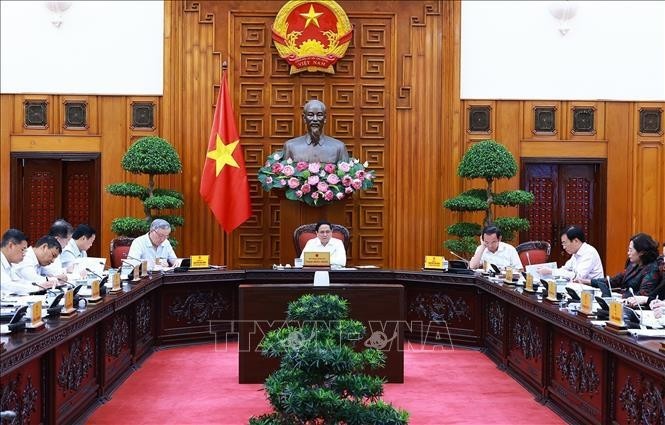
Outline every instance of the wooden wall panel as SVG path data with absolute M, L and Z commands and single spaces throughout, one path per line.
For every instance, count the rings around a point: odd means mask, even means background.
M 630 236 L 638 232 L 646 232 L 662 242 L 665 238 L 665 230 L 662 217 L 665 206 L 663 191 L 665 184 L 665 160 L 661 112 L 660 131 L 644 133 L 640 131 L 641 120 L 650 119 L 651 131 L 659 128 L 653 121 L 664 107 L 662 103 L 564 101 L 542 101 L 464 100 L 461 109 L 467 111 L 474 106 L 489 106 L 491 113 L 491 128 L 481 135 L 469 130 L 469 117 L 463 117 L 462 135 L 468 143 L 481 138 L 494 137 L 509 148 L 516 158 L 575 159 L 604 160 L 607 166 L 606 187 L 602 189 L 606 198 L 606 216 L 597 218 L 606 222 L 605 246 L 606 258 L 606 272 L 613 274 L 621 270 L 626 259 L 625 248 Z M 536 119 L 535 108 L 555 108 L 554 130 L 549 132 L 534 131 Z M 593 131 L 574 132 L 573 119 L 575 109 L 590 109 L 594 111 Z M 518 187 L 521 183 L 515 178 L 496 186 L 499 190 Z M 465 218 L 479 221 L 482 217 L 478 214 L 467 214 Z M 639 112 L 646 109 L 652 112 L 648 117 L 642 117 Z M 519 103 L 519 113 L 516 113 L 515 103 Z M 472 187 L 466 182 L 465 188 Z
M 508 101 L 493 99 L 459 100 L 460 2 L 393 2 L 341 1 L 357 31 L 347 57 L 336 66 L 337 76 L 304 75 L 289 77 L 285 62 L 277 57 L 270 41 L 269 25 L 283 1 L 233 1 L 219 2 L 165 2 L 165 84 L 163 97 L 42 95 L 0 95 L 0 224 L 3 230 L 9 227 L 9 159 L 11 140 L 26 136 L 44 143 L 47 137 L 95 139 L 100 147 L 102 187 L 117 181 L 145 182 L 145 178 L 123 172 L 118 163 L 129 145 L 138 137 L 155 133 L 171 141 L 183 160 L 183 174 L 159 178 L 159 185 L 180 190 L 185 194 L 185 227 L 177 232 L 179 255 L 211 253 L 213 262 L 238 267 L 268 267 L 279 252 L 279 197 L 261 192 L 254 173 L 268 153 L 280 148 L 285 140 L 304 131 L 299 118 L 302 99 L 321 95 L 331 109 L 327 131 L 348 143 L 353 155 L 369 160 L 381 176 L 374 191 L 362 195 L 347 205 L 346 217 L 354 235 L 350 264 L 366 263 L 399 268 L 420 268 L 425 254 L 443 254 L 442 242 L 447 238 L 445 228 L 457 220 L 457 214 L 445 210 L 440 203 L 470 185 L 455 175 L 459 159 L 473 141 L 496 137 L 518 157 L 589 158 L 607 160 L 607 272 L 615 273 L 622 267 L 629 235 L 643 230 L 662 240 L 665 236 L 661 211 L 665 210 L 662 117 L 663 103 L 539 100 Z M 222 60 L 230 60 L 229 74 L 238 127 L 241 132 L 250 178 L 254 216 L 230 237 L 225 236 L 197 192 L 218 89 Z M 104 253 L 112 236 L 109 229 L 112 218 L 124 215 L 141 215 L 140 203 L 102 193 L 100 241 Z M 85 129 L 63 129 L 65 101 L 87 101 L 89 124 Z M 38 99 L 48 102 L 48 125 L 43 128 L 24 127 L 24 101 Z M 132 129 L 131 104 L 145 101 L 155 106 L 155 128 Z M 575 107 L 594 109 L 594 131 L 571 133 Z M 533 133 L 536 107 L 555 107 L 554 130 Z M 489 107 L 489 129 L 469 132 L 469 107 Z M 641 109 L 661 110 L 660 132 L 640 132 Z M 519 187 L 517 178 L 498 184 L 499 189 Z M 369 78 L 368 70 L 381 69 L 380 78 Z

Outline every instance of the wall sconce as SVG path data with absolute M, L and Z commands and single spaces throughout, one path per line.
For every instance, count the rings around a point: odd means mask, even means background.
M 67 11 L 71 6 L 73 2 L 67 1 L 48 1 L 44 2 L 45 7 L 54 15 L 51 22 L 56 28 L 60 28 L 63 22 L 63 18 L 62 17 L 63 13 Z
M 557 1 L 550 3 L 549 10 L 550 14 L 560 23 L 558 29 L 562 36 L 566 35 L 570 29 L 570 21 L 574 18 L 577 13 L 577 6 L 576 2 L 565 0 Z

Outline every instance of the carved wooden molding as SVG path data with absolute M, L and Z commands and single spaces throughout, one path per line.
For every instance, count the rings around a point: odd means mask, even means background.
M 410 52 L 402 54 L 398 64 L 397 80 L 397 86 L 396 109 L 403 109 L 408 110 L 412 108 L 411 83 L 408 77 L 413 75 L 411 70 L 413 53 Z M 439 3 L 433 4 L 425 4 L 423 7 L 424 14 L 422 17 L 416 16 L 411 16 L 411 32 L 413 32 L 413 28 L 426 26 L 426 16 L 440 15 Z M 412 34 L 409 34 L 409 39 L 413 38 Z
M 533 321 L 528 317 L 522 315 L 520 316 L 516 316 L 512 328 L 512 346 L 520 349 L 526 359 L 534 358 L 535 359 L 541 359 L 543 351 L 543 340 L 540 330 L 533 325 Z
M 221 293 L 213 290 L 207 291 L 199 291 L 190 293 L 184 300 L 177 295 L 167 309 L 170 316 L 175 318 L 179 322 L 183 321 L 187 324 L 203 324 L 211 320 L 216 320 L 221 319 L 224 312 L 230 309 L 231 305 L 230 301 Z
M 76 391 L 80 386 L 88 375 L 94 364 L 94 357 L 95 355 L 94 344 L 89 336 L 80 336 L 70 341 L 68 354 L 62 353 L 62 362 L 57 373 L 57 385 L 65 395 L 68 391 Z
M 127 314 L 119 314 L 114 316 L 110 325 L 106 324 L 105 341 L 105 355 L 118 358 L 124 347 L 128 346 L 129 340 L 129 320 Z
M 463 298 L 459 297 L 455 300 L 440 291 L 432 294 L 424 294 L 418 293 L 408 307 L 409 311 L 415 313 L 418 317 L 438 324 L 448 322 L 454 320 L 471 320 L 471 316 L 470 307 Z
M 600 378 L 592 357 L 587 362 L 582 346 L 576 342 L 569 343 L 567 348 L 562 340 L 561 342 L 558 355 L 555 358 L 559 370 L 570 386 L 577 393 L 598 393 L 600 385 Z
M 626 411 L 628 418 L 628 424 L 665 424 L 665 393 L 661 385 L 654 384 L 651 380 L 641 377 L 638 381 L 637 388 L 632 382 L 632 378 L 628 376 L 623 386 L 619 395 L 622 410 Z M 639 385 L 640 381 L 642 385 Z
M 27 381 L 22 391 L 19 390 L 19 385 L 21 381 L 21 375 L 19 372 L 10 382 L 5 381 L 0 384 L 0 410 L 5 411 L 12 411 L 16 413 L 16 418 L 8 422 L 10 424 L 28 424 L 33 422 L 31 419 L 32 413 L 36 412 L 36 404 L 38 393 L 37 389 L 32 384 L 32 377 L 28 375 L 26 381 Z M 6 422 L 2 421 L 3 425 Z
M 496 300 L 492 300 L 489 304 L 487 317 L 488 321 L 488 327 L 492 335 L 500 339 L 504 334 L 504 328 L 505 308 L 500 302 Z

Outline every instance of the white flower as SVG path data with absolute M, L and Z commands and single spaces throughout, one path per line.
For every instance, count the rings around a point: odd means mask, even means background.
M 369 165 L 367 161 L 366 161 L 363 163 L 363 167 L 367 168 Z
M 273 159 L 276 161 L 280 159 L 281 157 L 282 156 L 278 153 L 274 153 L 276 154 L 273 154 Z
M 286 164 L 292 164 L 293 162 L 294 161 L 290 158 L 288 158 L 286 162 L 288 163 Z

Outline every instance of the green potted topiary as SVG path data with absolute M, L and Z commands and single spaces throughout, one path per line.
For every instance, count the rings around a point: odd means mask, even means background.
M 139 139 L 131 145 L 121 160 L 121 165 L 123 169 L 135 174 L 148 174 L 148 187 L 135 183 L 115 183 L 107 186 L 106 191 L 112 195 L 139 198 L 143 204 L 144 217 L 121 217 L 113 220 L 110 229 L 120 237 L 129 238 L 134 238 L 148 232 L 150 223 L 157 218 L 161 218 L 169 222 L 173 226 L 182 226 L 184 221 L 183 217 L 179 215 L 166 215 L 160 214 L 160 210 L 181 208 L 184 203 L 183 195 L 175 190 L 155 188 L 155 175 L 176 174 L 182 172 L 182 164 L 178 154 L 171 144 L 164 139 L 154 136 L 148 136 Z M 172 244 L 177 243 L 172 238 Z
M 534 202 L 534 195 L 528 191 L 518 190 L 513 190 L 497 193 L 493 192 L 493 184 L 495 180 L 503 178 L 513 178 L 517 173 L 517 164 L 512 154 L 501 144 L 493 140 L 483 140 L 470 147 L 463 157 L 458 167 L 457 174 L 461 177 L 468 179 L 483 178 L 487 184 L 485 189 L 470 189 L 453 198 L 444 201 L 443 206 L 453 211 L 461 212 L 485 211 L 483 226 L 494 225 L 502 231 L 504 241 L 509 241 L 513 239 L 515 232 L 528 230 L 529 226 L 528 220 L 518 217 L 493 217 L 493 206 L 513 206 L 528 205 Z M 471 254 L 475 251 L 482 228 L 481 224 L 465 222 L 460 222 L 449 226 L 447 230 L 449 234 L 459 238 L 446 240 L 444 246 L 451 251 L 466 254 Z
M 397 409 L 379 399 L 383 393 L 383 379 L 362 374 L 365 367 L 377 368 L 385 366 L 385 355 L 377 349 L 369 348 L 362 351 L 354 351 L 354 345 L 365 333 L 365 328 L 360 322 L 349 319 L 348 302 L 336 295 L 305 295 L 288 305 L 287 318 L 288 326 L 269 332 L 260 344 L 264 356 L 281 358 L 281 367 L 266 379 L 265 388 L 268 398 L 274 409 L 273 413 L 250 418 L 250 425 L 302 424 L 404 424 L 408 423 L 408 412 Z

